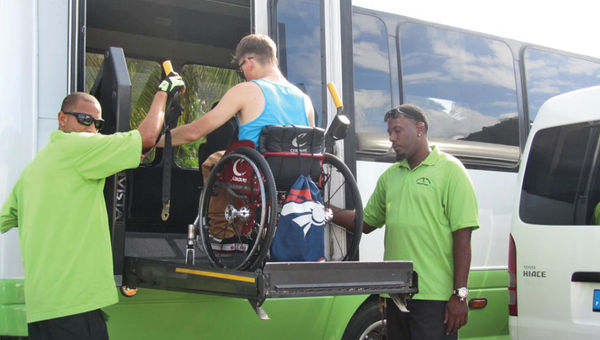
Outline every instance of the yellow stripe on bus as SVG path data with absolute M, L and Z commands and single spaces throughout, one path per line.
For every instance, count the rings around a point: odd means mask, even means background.
M 255 278 L 236 275 L 226 274 L 206 271 L 196 270 L 184 268 L 176 268 L 175 271 L 179 273 L 184 273 L 202 276 L 205 276 L 218 278 L 232 280 L 247 282 L 251 283 L 255 283 Z

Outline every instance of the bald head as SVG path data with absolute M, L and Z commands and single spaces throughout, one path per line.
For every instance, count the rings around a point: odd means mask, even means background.
M 66 112 L 73 111 L 76 106 L 81 102 L 88 103 L 94 105 L 98 105 L 100 108 L 100 104 L 97 99 L 93 96 L 87 93 L 81 92 L 75 92 L 66 96 L 63 101 L 61 107 L 61 111 Z

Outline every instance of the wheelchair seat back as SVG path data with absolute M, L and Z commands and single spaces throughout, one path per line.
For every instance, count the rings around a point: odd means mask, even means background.
M 271 125 L 263 127 L 259 140 L 258 151 L 265 157 L 273 173 L 276 185 L 278 191 L 288 191 L 301 174 L 309 174 L 313 181 L 318 182 L 321 171 L 321 167 L 324 149 L 324 129 L 320 128 L 293 126 L 285 126 Z

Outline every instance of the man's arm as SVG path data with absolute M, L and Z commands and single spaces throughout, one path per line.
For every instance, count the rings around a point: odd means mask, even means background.
M 195 141 L 205 136 L 227 122 L 231 118 L 238 112 L 242 111 L 245 98 L 248 98 L 248 83 L 240 83 L 228 90 L 219 102 L 214 108 L 198 119 L 188 124 L 177 127 L 171 131 L 171 141 L 173 146 L 185 144 Z M 157 145 L 159 147 L 164 147 L 164 138 L 161 138 Z
M 311 100 L 309 96 L 305 94 L 304 96 L 305 100 L 305 108 L 308 120 L 311 127 L 315 127 L 315 116 L 314 107 Z
M 454 289 L 462 287 L 467 287 L 471 258 L 471 234 L 474 227 L 470 227 L 457 230 L 452 233 L 453 241 L 454 275 Z M 446 334 L 450 334 L 455 332 L 467 323 L 468 319 L 468 308 L 467 301 L 460 301 L 459 297 L 453 294 L 450 298 L 446 306 L 444 322 L 447 325 Z
M 142 138 L 142 150 L 149 148 L 154 146 L 158 137 L 164 122 L 167 99 L 175 95 L 175 93 L 179 92 L 183 93 L 185 90 L 185 85 L 181 77 L 177 73 L 172 73 L 163 79 L 159 85 L 153 99 L 149 112 L 137 128 Z
M 18 203 L 16 195 L 16 191 L 17 185 L 15 185 L 12 190 L 0 211 L 0 233 L 4 233 L 14 227 L 17 227 L 18 221 Z
M 157 91 L 154 96 L 150 109 L 148 113 L 137 129 L 139 131 L 142 138 L 142 149 L 146 149 L 154 146 L 161 129 L 163 125 L 165 113 L 165 109 L 167 98 L 167 93 L 162 91 Z
M 333 222 L 338 225 L 343 227 L 349 230 L 353 230 L 354 226 L 354 222 L 355 214 L 354 210 L 345 210 L 331 206 L 330 207 L 334 213 L 333 218 Z M 363 221 L 363 233 L 367 234 L 371 232 L 377 228 L 370 225 Z

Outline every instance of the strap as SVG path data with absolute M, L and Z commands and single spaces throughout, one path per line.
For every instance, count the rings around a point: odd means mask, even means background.
M 165 143 L 162 154 L 163 162 L 162 190 L 162 207 L 161 218 L 163 221 L 167 221 L 170 215 L 170 205 L 171 183 L 171 170 L 173 159 L 172 147 L 170 130 L 168 128 L 165 133 Z
M 300 146 L 298 144 L 297 146 L 297 159 L 299 163 L 300 170 L 300 174 L 305 174 L 304 171 L 304 165 L 302 161 L 301 154 Z M 294 133 L 296 137 L 296 141 L 297 143 L 299 142 L 298 138 L 299 138 L 298 130 L 297 126 L 292 124 L 291 126 L 294 128 Z
M 183 108 L 179 101 L 179 95 L 177 92 L 173 97 L 169 97 L 167 101 L 166 108 L 165 119 L 163 127 L 163 131 L 165 138 L 165 143 L 162 156 L 163 160 L 162 197 L 162 207 L 161 218 L 163 221 L 167 221 L 170 215 L 171 178 L 171 173 L 173 161 L 173 150 L 170 131 L 171 128 L 176 126 L 180 115 L 182 114 Z

